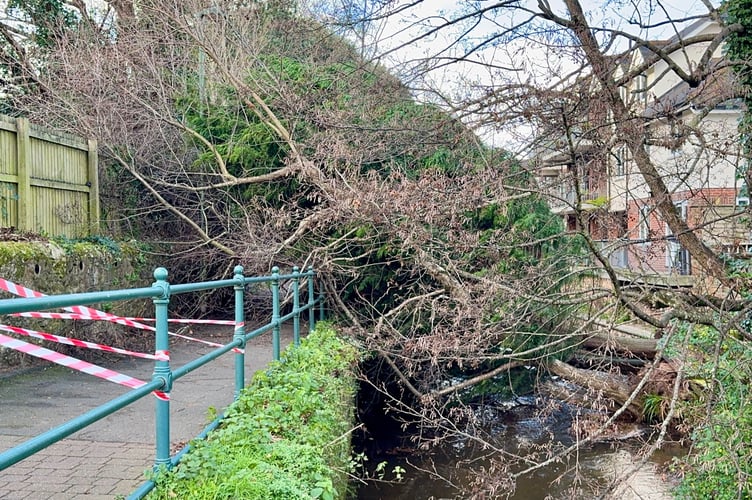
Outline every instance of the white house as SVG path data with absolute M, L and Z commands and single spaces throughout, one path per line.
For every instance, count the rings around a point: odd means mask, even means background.
M 699 232 L 703 241 L 718 252 L 734 252 L 748 248 L 750 242 L 748 230 L 738 217 L 730 217 L 748 202 L 741 174 L 741 158 L 737 127 L 742 103 L 731 98 L 732 74 L 729 68 L 723 68 L 722 48 L 717 48 L 708 60 L 714 72 L 693 89 L 676 72 L 693 73 L 709 45 L 705 42 L 685 46 L 678 42 L 700 35 L 719 33 L 720 28 L 714 21 L 702 19 L 694 23 L 671 39 L 655 43 L 668 55 L 668 63 L 643 46 L 614 57 L 614 80 L 621 83 L 620 94 L 635 119 L 645 125 L 644 145 L 651 159 L 666 182 L 673 204 L 692 230 Z M 583 229 L 602 246 L 612 265 L 628 276 L 680 277 L 693 275 L 691 259 L 655 210 L 655 202 L 627 147 L 607 124 L 607 117 L 593 118 L 591 106 L 582 122 L 598 129 L 597 134 L 569 134 L 569 144 L 575 144 L 574 150 L 561 148 L 561 143 L 552 145 L 536 157 L 538 179 L 551 196 L 551 209 L 562 215 L 569 229 Z

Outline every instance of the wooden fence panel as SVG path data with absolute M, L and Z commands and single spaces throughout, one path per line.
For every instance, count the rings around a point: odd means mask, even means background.
M 99 191 L 96 141 L 84 139 L 63 133 L 53 132 L 32 125 L 24 118 L 14 119 L 0 115 L 0 227 L 15 227 L 19 229 L 43 233 L 54 236 L 80 237 L 96 233 L 99 220 Z

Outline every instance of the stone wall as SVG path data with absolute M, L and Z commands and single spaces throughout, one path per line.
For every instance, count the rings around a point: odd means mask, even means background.
M 153 282 L 151 265 L 138 242 L 116 242 L 106 239 L 89 241 L 62 242 L 48 241 L 0 241 L 0 276 L 19 285 L 50 295 L 64 294 L 149 286 Z M 153 350 L 153 334 L 102 321 L 78 320 L 46 320 L 0 316 L 0 323 L 133 350 Z M 150 300 L 96 304 L 91 307 L 125 316 L 153 316 L 153 306 Z M 78 358 L 95 361 L 105 356 L 109 358 L 118 356 L 99 351 L 85 350 L 65 345 L 41 341 L 5 332 L 0 332 L 30 342 L 37 343 L 46 347 Z M 30 356 L 5 348 L 0 348 L 0 371 L 44 363 Z M 2 291 L 0 298 L 14 298 L 12 294 Z

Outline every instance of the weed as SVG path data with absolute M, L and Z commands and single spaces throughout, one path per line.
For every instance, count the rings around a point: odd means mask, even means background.
M 643 413 L 644 417 L 647 422 L 653 422 L 663 417 L 663 406 L 665 403 L 665 399 L 662 395 L 656 394 L 647 394 L 644 400 Z

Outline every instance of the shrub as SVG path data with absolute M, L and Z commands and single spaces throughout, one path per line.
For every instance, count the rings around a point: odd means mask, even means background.
M 352 425 L 355 384 L 353 365 L 357 358 L 356 350 L 338 337 L 331 327 L 319 323 L 315 332 L 302 341 L 298 348 L 288 348 L 279 362 L 273 362 L 267 370 L 257 372 L 252 382 L 229 409 L 222 425 L 202 441 L 196 441 L 176 468 L 158 477 L 157 486 L 150 498 L 165 499 L 319 499 L 343 498 L 348 481 L 343 472 L 350 460 L 350 441 L 348 432 Z
M 752 408 L 749 395 L 749 384 L 752 377 L 752 354 L 747 341 L 738 338 L 733 331 L 723 335 L 713 328 L 695 325 L 693 329 L 681 324 L 678 334 L 673 339 L 675 344 L 687 342 L 687 349 L 682 354 L 685 364 L 685 374 L 690 384 L 706 388 L 701 397 L 682 410 L 690 424 L 694 427 L 692 434 L 692 447 L 689 455 L 675 464 L 683 478 L 675 493 L 676 498 L 689 500 L 711 498 L 718 500 L 731 500 L 752 497 L 752 484 L 748 479 L 752 471 L 752 465 L 749 459 L 752 454 Z M 666 353 L 674 355 L 673 345 L 668 345 Z M 683 351 L 677 350 L 676 355 Z

